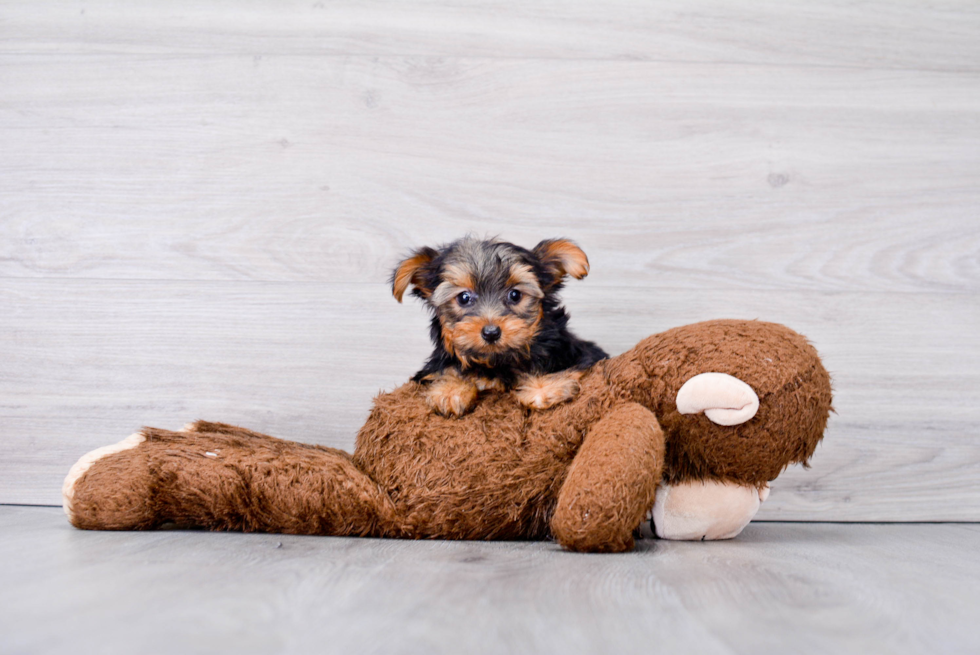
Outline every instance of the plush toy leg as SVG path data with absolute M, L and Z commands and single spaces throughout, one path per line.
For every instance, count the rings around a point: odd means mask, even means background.
M 74 526 L 86 529 L 151 529 L 167 523 L 213 529 L 335 535 L 397 535 L 395 512 L 391 499 L 371 479 L 355 467 L 348 454 L 335 449 L 290 442 L 227 425 L 200 422 L 177 432 L 146 428 L 121 443 L 85 454 L 71 470 L 63 487 L 64 508 Z
M 551 522 L 551 531 L 563 548 L 576 551 L 617 552 L 631 550 L 634 544 L 632 533 L 653 503 L 657 485 L 661 478 L 664 459 L 664 435 L 655 417 L 647 408 L 635 403 L 628 403 L 610 412 L 590 429 L 573 461 L 560 491 L 555 512 Z
M 729 539 L 737 536 L 752 519 L 769 493 L 768 485 L 761 490 L 754 486 L 714 481 L 694 481 L 675 485 L 662 485 L 658 488 L 652 513 L 653 529 L 658 538 L 673 540 L 710 540 Z

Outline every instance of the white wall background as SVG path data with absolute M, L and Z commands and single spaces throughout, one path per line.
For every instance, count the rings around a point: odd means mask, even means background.
M 497 234 L 527 246 L 552 235 L 574 237 L 591 257 L 593 274 L 565 293 L 577 332 L 619 353 L 646 335 L 685 323 L 724 316 L 784 322 L 813 339 L 835 379 L 837 411 L 810 470 L 792 469 L 779 478 L 760 518 L 806 520 L 980 520 L 980 7 L 970 2 L 572 2 L 88 1 L 0 1 L 0 503 L 56 503 L 66 468 L 84 451 L 123 438 L 143 424 L 175 428 L 196 417 L 223 420 L 289 438 L 350 448 L 375 392 L 404 382 L 428 354 L 425 314 L 417 304 L 397 305 L 384 283 L 390 269 L 407 248 L 450 240 L 467 232 Z

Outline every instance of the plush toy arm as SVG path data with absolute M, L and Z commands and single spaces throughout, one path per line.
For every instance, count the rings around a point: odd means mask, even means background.
M 551 526 L 552 532 L 562 546 L 568 550 L 596 552 L 618 552 L 633 548 L 633 533 L 653 504 L 656 488 L 661 479 L 665 448 L 663 433 L 653 413 L 637 403 L 627 403 L 611 411 L 590 429 L 572 463 L 559 495 Z
M 63 489 L 65 510 L 74 526 L 85 529 L 151 529 L 167 523 L 211 529 L 335 535 L 397 535 L 393 503 L 374 481 L 359 470 L 344 451 L 281 440 L 233 426 L 200 422 L 177 432 L 147 428 L 116 445 L 100 449 L 82 457 L 70 471 Z

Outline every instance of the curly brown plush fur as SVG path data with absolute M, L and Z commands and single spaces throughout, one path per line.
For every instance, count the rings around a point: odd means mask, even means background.
M 715 479 L 762 487 L 791 463 L 806 463 L 823 435 L 831 404 L 830 380 L 814 349 L 797 333 L 777 324 L 724 320 L 689 325 L 649 337 L 624 354 L 597 363 L 580 378 L 581 392 L 571 401 L 544 411 L 525 409 L 506 391 L 487 392 L 470 415 L 447 419 L 430 411 L 421 385 L 411 382 L 378 397 L 351 456 L 339 450 L 284 441 L 232 426 L 200 421 L 181 433 L 148 428 L 113 450 L 86 456 L 73 468 L 65 485 L 65 507 L 74 526 L 91 529 L 146 529 L 169 523 L 228 530 L 414 538 L 485 539 L 556 539 L 565 548 L 581 551 L 624 551 L 633 547 L 632 533 L 652 506 L 658 484 Z M 683 383 L 706 371 L 725 373 L 748 383 L 759 397 L 759 410 L 752 420 L 733 426 L 716 425 L 702 414 L 680 415 L 675 400 Z

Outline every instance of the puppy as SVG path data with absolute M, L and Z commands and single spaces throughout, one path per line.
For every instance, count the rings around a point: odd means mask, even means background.
M 544 240 L 531 250 L 495 239 L 483 240 L 467 237 L 437 248 L 422 247 L 400 263 L 391 276 L 392 294 L 400 302 L 410 285 L 413 294 L 422 299 L 433 315 L 430 331 L 435 351 L 412 380 L 428 385 L 426 397 L 432 409 L 445 416 L 460 416 L 473 408 L 480 390 L 515 390 L 519 401 L 529 408 L 544 409 L 573 398 L 582 372 L 596 362 L 609 356 L 594 343 L 577 338 L 567 328 L 568 317 L 557 295 L 567 275 L 581 280 L 590 272 L 586 254 L 571 241 L 564 239 Z

